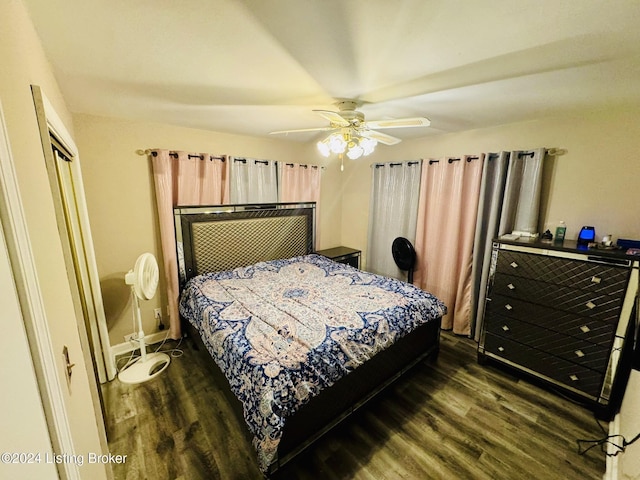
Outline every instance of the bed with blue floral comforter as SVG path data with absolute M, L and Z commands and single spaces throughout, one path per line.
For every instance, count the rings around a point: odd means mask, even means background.
M 246 422 L 252 434 L 260 468 L 265 472 L 276 455 L 286 420 L 311 398 L 343 377 L 376 354 L 425 323 L 438 320 L 447 311 L 443 303 L 432 295 L 404 282 L 361 271 L 317 255 L 309 255 L 289 259 L 264 262 L 230 271 L 206 274 L 195 277 L 186 284 L 180 299 L 180 314 L 198 330 L 207 349 L 228 380 L 232 391 L 242 403 Z

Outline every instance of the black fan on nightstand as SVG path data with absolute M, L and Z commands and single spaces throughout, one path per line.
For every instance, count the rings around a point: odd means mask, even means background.
M 403 237 L 397 237 L 392 244 L 392 254 L 395 262 L 399 269 L 408 272 L 408 283 L 413 283 L 413 273 L 416 260 L 416 252 L 411 242 L 407 239 Z

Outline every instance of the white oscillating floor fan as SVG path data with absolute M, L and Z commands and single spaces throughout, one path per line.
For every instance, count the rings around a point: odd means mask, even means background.
M 158 284 L 159 274 L 158 267 L 155 257 L 149 253 L 144 253 L 138 257 L 133 270 L 129 271 L 125 277 L 125 283 L 131 286 L 134 319 L 138 330 L 136 339 L 139 343 L 140 349 L 140 357 L 123 369 L 119 374 L 119 378 L 123 383 L 134 384 L 141 383 L 154 378 L 167 368 L 170 362 L 170 357 L 163 353 L 147 353 L 140 311 L 140 300 L 149 300 L 154 297 Z

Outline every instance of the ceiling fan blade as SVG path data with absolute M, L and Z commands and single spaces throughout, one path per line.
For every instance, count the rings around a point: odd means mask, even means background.
M 363 130 L 359 132 L 361 136 L 374 139 L 383 144 L 388 145 L 394 145 L 401 142 L 401 139 L 388 135 L 384 133 L 371 130 Z
M 270 134 L 280 134 L 297 133 L 308 132 L 321 131 L 325 131 L 334 130 L 334 128 L 329 126 L 327 127 L 319 127 L 315 128 L 299 129 L 290 130 L 274 131 L 268 133 Z
M 371 121 L 367 121 L 365 125 L 369 128 L 380 129 L 396 128 L 417 127 L 426 127 L 430 126 L 430 119 L 423 117 L 414 117 L 410 118 L 406 118 L 385 120 Z
M 341 127 L 346 127 L 350 125 L 350 122 L 343 117 L 338 113 L 333 111 L 323 110 L 312 110 L 333 124 L 337 125 Z

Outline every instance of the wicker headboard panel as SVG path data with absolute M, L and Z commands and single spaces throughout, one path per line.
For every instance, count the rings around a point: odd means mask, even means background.
M 315 203 L 288 203 L 269 205 L 229 205 L 206 207 L 178 207 L 174 209 L 181 285 L 193 276 L 210 272 L 227 270 L 256 263 L 262 261 L 286 258 L 312 253 L 315 236 Z

